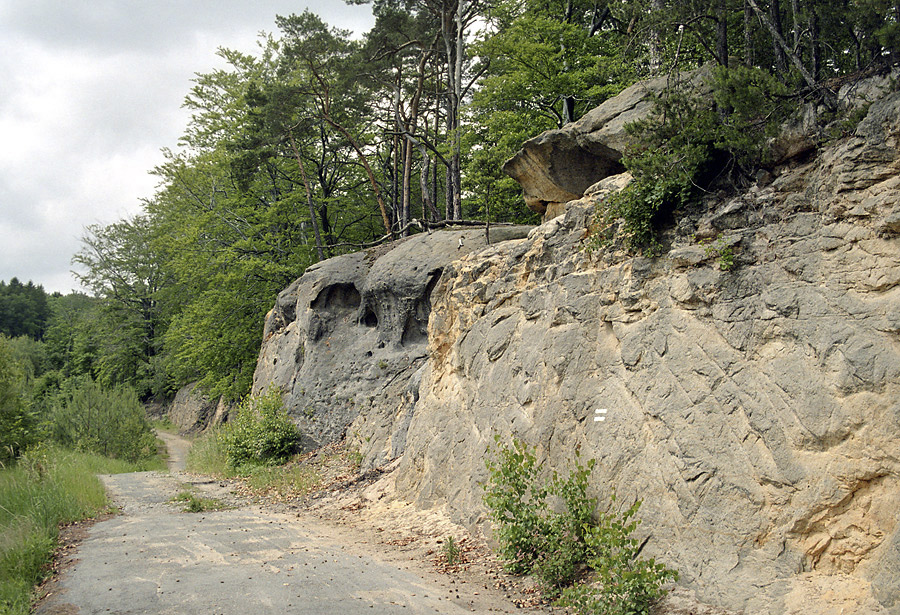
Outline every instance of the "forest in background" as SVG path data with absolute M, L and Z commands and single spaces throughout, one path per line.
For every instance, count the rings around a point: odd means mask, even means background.
M 841 80 L 897 64 L 900 47 L 900 3 L 895 0 L 845 0 L 837 4 L 811 0 L 693 0 L 681 3 L 652 0 L 374 0 L 375 26 L 357 40 L 311 13 L 275 18 L 276 31 L 260 36 L 256 50 L 218 50 L 227 67 L 197 76 L 184 104 L 193 114 L 180 141 L 165 151 L 165 163 L 152 170 L 160 184 L 139 215 L 109 225 L 88 227 L 73 263 L 87 294 L 49 295 L 31 282 L 0 282 L 0 361 L 5 366 L 0 383 L 0 433 L 24 434 L 89 381 L 109 390 L 126 385 L 144 400 L 169 398 L 181 385 L 198 380 L 209 395 L 236 401 L 250 390 L 264 317 L 280 291 L 316 261 L 461 220 L 532 223 L 538 219 L 522 205 L 519 186 L 501 172 L 501 165 L 531 136 L 574 120 L 639 79 L 713 63 L 717 68 L 712 99 L 664 98 L 654 119 L 635 130 L 637 149 L 624 160 L 637 179 L 636 188 L 606 213 L 626 218 L 643 211 L 630 236 L 635 247 L 653 244 L 652 226 L 660 213 L 686 204 L 712 159 L 735 186 L 765 162 L 757 147 L 772 125 L 811 101 L 826 114 L 834 113 L 834 93 Z M 29 437 L 8 435 L 0 446 L 20 451 Z

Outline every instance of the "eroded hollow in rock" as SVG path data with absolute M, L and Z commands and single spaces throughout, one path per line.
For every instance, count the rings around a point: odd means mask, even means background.
M 401 346 L 407 346 L 427 342 L 427 333 L 428 321 L 431 309 L 431 300 L 432 294 L 442 274 L 443 269 L 436 269 L 429 274 L 429 279 L 422 296 L 415 300 L 412 310 L 407 315 L 401 337 Z
M 360 320 L 361 324 L 367 327 L 372 328 L 377 327 L 378 323 L 378 319 L 377 315 L 370 305 L 368 306 Z
M 316 311 L 353 310 L 357 309 L 360 305 L 361 299 L 360 293 L 353 284 L 345 283 L 337 283 L 325 287 L 312 302 L 310 307 Z

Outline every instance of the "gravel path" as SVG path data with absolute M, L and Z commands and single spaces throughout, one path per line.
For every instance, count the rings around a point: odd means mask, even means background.
M 390 562 L 373 548 L 343 536 L 340 528 L 330 527 L 298 514 L 266 510 L 247 504 L 216 512 L 188 513 L 169 500 L 188 487 L 201 495 L 226 493 L 226 485 L 180 472 L 188 444 L 176 436 L 160 434 L 169 445 L 171 474 L 148 472 L 101 477 L 122 514 L 92 525 L 75 552 L 68 555 L 61 575 L 46 588 L 50 593 L 35 610 L 41 615 L 139 613 L 251 615 L 261 613 L 346 614 L 429 613 L 516 612 L 510 602 L 490 597 L 491 592 L 463 591 L 451 581 L 424 574 L 398 560 Z

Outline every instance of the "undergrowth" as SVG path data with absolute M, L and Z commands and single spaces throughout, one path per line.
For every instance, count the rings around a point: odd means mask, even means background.
M 508 571 L 517 574 L 531 574 L 537 578 L 546 595 L 559 599 L 559 605 L 571 607 L 580 615 L 604 615 L 647 614 L 651 605 L 664 594 L 663 585 L 678 578 L 677 572 L 651 559 L 645 560 L 639 556 L 639 543 L 633 534 L 639 523 L 636 517 L 640 500 L 624 511 L 616 509 L 614 496 L 609 511 L 595 514 L 596 499 L 588 495 L 588 481 L 596 461 L 590 459 L 585 465 L 578 459 L 568 476 L 563 477 L 554 472 L 548 480 L 541 481 L 541 470 L 534 451 L 521 441 L 515 439 L 510 447 L 503 445 L 498 435 L 486 461 L 490 479 L 484 485 L 484 501 L 495 524 L 494 536 L 498 543 L 498 552 Z M 574 583 L 588 572 L 587 583 Z
M 235 414 L 222 429 L 221 437 L 227 462 L 231 467 L 239 469 L 243 466 L 278 465 L 284 463 L 297 449 L 300 438 L 300 431 L 284 411 L 281 391 L 273 387 L 263 395 L 256 397 L 248 397 L 238 407 Z
M 187 468 L 191 471 L 223 478 L 241 478 L 251 491 L 286 496 L 303 495 L 319 485 L 322 479 L 315 469 L 288 462 L 295 453 L 299 440 L 299 431 L 283 410 L 280 391 L 273 389 L 262 396 L 246 400 L 242 403 L 232 421 L 211 431 L 195 441 L 188 455 Z

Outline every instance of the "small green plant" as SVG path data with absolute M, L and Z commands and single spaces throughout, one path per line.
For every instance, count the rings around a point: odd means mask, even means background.
M 491 477 L 485 486 L 484 500 L 496 525 L 495 537 L 499 544 L 499 553 L 509 571 L 515 574 L 534 574 L 548 593 L 553 594 L 574 580 L 585 557 L 584 528 L 590 523 L 595 500 L 587 495 L 588 478 L 596 461 L 590 459 L 585 466 L 578 463 L 566 479 L 555 473 L 547 484 L 538 484 L 539 467 L 534 452 L 521 440 L 514 440 L 511 447 L 502 446 L 498 435 L 495 439 L 494 453 L 486 462 Z M 564 509 L 561 513 L 550 509 L 551 500 L 561 503 Z
M 705 251 L 707 258 L 716 258 L 720 270 L 725 271 L 730 271 L 734 266 L 734 255 L 731 246 L 725 241 L 723 237 L 719 236 L 714 241 L 710 240 L 700 240 L 700 245 L 704 246 Z
M 235 418 L 222 429 L 222 441 L 228 462 L 232 467 L 237 468 L 246 465 L 277 465 L 283 463 L 297 448 L 300 438 L 300 431 L 287 415 L 283 407 L 281 392 L 273 387 L 263 395 L 255 398 L 246 398 L 238 407 Z
M 347 451 L 347 458 L 354 470 L 358 471 L 362 464 L 364 457 L 361 451 L 357 448 L 353 448 Z
M 458 543 L 453 535 L 449 535 L 443 542 L 442 547 L 442 553 L 445 563 L 450 566 L 453 566 L 461 562 L 462 552 Z
M 377 367 L 382 370 L 388 369 L 388 365 L 387 361 L 383 360 L 379 360 L 377 363 Z
M 637 501 L 621 514 L 614 509 L 601 515 L 596 523 L 586 528 L 585 537 L 588 567 L 593 571 L 596 578 L 596 587 L 588 584 L 577 584 L 565 589 L 558 603 L 562 606 L 574 608 L 579 615 L 648 615 L 653 604 L 666 593 L 663 587 L 667 582 L 678 580 L 678 573 L 653 559 L 644 559 L 639 556 L 640 542 L 632 535 L 640 522 L 636 517 L 641 502 Z
M 494 521 L 499 554 L 511 573 L 536 575 L 547 595 L 560 596 L 560 605 L 573 607 L 578 615 L 646 615 L 653 602 L 664 594 L 663 584 L 677 578 L 677 573 L 652 560 L 639 558 L 640 543 L 632 534 L 640 522 L 636 518 L 640 501 L 620 514 L 613 508 L 608 512 L 593 516 L 596 500 L 586 493 L 594 459 L 583 465 L 578 461 L 565 479 L 554 473 L 548 482 L 538 483 L 539 469 L 534 451 L 517 439 L 509 446 L 503 446 L 498 436 L 487 462 L 490 478 L 484 486 L 484 500 Z M 599 591 L 588 585 L 571 585 L 587 568 L 599 579 Z M 563 511 L 551 510 L 553 500 L 562 505 Z
M 207 498 L 198 496 L 190 490 L 184 490 L 170 500 L 175 503 L 184 503 L 183 511 L 194 513 L 221 510 L 228 508 L 226 504 L 215 498 Z

